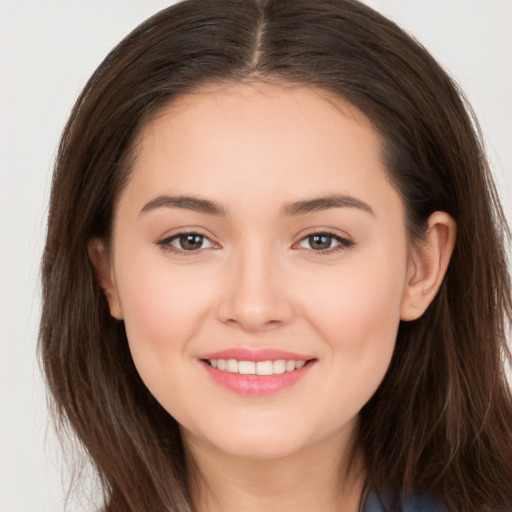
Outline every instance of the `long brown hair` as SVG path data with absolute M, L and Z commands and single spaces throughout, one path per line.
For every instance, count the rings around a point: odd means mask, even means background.
M 112 318 L 88 257 L 87 242 L 94 236 L 108 240 L 116 201 L 128 177 L 136 133 L 170 101 L 200 86 L 214 82 L 264 80 L 279 84 L 306 84 L 334 93 L 359 108 L 381 133 L 386 168 L 405 205 L 410 239 L 423 236 L 428 216 L 436 210 L 448 212 L 457 222 L 459 238 L 443 285 L 427 312 L 417 321 L 401 324 L 391 365 L 379 389 L 362 411 L 358 442 L 365 456 L 368 488 L 392 493 L 397 499 L 417 490 L 432 494 L 454 512 L 501 510 L 512 505 L 512 397 L 505 373 L 511 359 L 506 340 L 512 317 L 511 287 L 504 244 L 509 234 L 481 143 L 478 126 L 462 94 L 427 51 L 393 23 L 355 0 L 188 0 L 157 13 L 127 36 L 104 60 L 81 93 L 63 133 L 55 168 L 43 265 L 43 309 L 40 333 L 40 353 L 58 420 L 74 431 L 94 463 L 102 482 L 107 511 L 189 511 L 191 506 L 185 481 L 185 460 L 177 423 L 153 398 L 139 377 L 130 356 L 123 323 Z

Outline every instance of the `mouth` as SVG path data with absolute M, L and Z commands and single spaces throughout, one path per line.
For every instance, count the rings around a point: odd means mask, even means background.
M 308 361 L 300 360 L 285 360 L 285 359 L 261 361 L 254 361 L 231 359 L 209 359 L 204 361 L 216 370 L 245 375 L 258 375 L 263 376 L 278 375 L 297 370 L 305 366 Z
M 208 355 L 199 360 L 207 373 L 214 382 L 238 394 L 256 396 L 272 394 L 292 386 L 308 374 L 310 370 L 315 364 L 317 359 L 313 357 L 309 357 L 282 351 L 268 349 L 257 351 L 242 349 L 236 349 Z

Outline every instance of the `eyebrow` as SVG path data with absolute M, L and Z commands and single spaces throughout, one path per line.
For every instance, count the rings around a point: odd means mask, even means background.
M 373 215 L 375 215 L 371 207 L 365 202 L 359 199 L 350 196 L 338 194 L 333 194 L 315 198 L 303 200 L 287 204 L 283 207 L 282 212 L 285 215 L 302 215 L 321 211 L 332 208 L 354 208 L 359 209 Z
M 209 214 L 211 215 L 224 216 L 225 212 L 223 208 L 215 202 L 197 197 L 185 195 L 178 196 L 164 195 L 160 195 L 146 204 L 142 209 L 140 213 L 141 214 L 163 207 L 170 208 L 179 208 Z
M 281 213 L 284 215 L 297 216 L 321 211 L 332 208 L 355 208 L 374 215 L 372 208 L 365 202 L 351 196 L 337 194 L 333 194 L 289 203 L 282 208 Z M 224 208 L 213 201 L 192 196 L 186 195 L 175 196 L 169 195 L 160 195 L 146 204 L 142 209 L 140 213 L 141 214 L 163 207 L 170 208 L 178 208 L 185 209 L 217 216 L 226 216 Z

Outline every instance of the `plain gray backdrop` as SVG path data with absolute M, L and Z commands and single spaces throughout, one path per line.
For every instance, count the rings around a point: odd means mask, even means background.
M 37 329 L 40 311 L 39 264 L 44 242 L 46 215 L 53 161 L 61 131 L 75 99 L 87 79 L 109 50 L 140 21 L 172 2 L 161 0 L 0 0 L 0 512 L 54 512 L 63 510 L 69 472 L 62 463 L 61 451 L 49 423 L 44 387 L 36 358 Z M 422 42 L 463 87 L 480 120 L 492 165 L 508 218 L 512 216 L 512 0 L 366 0 L 368 4 L 392 18 Z M 67 511 L 94 510 L 93 504 L 72 498 Z

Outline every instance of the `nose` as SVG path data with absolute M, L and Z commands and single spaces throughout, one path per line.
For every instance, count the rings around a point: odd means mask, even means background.
M 230 262 L 230 266 L 227 272 L 226 286 L 223 292 L 223 297 L 218 306 L 218 317 L 220 321 L 233 327 L 237 327 L 248 332 L 267 331 L 286 324 L 291 320 L 294 314 L 294 310 L 291 298 L 287 296 L 287 289 L 277 267 L 276 259 L 270 254 L 265 254 L 261 251 L 246 251 L 236 258 L 234 262 Z

